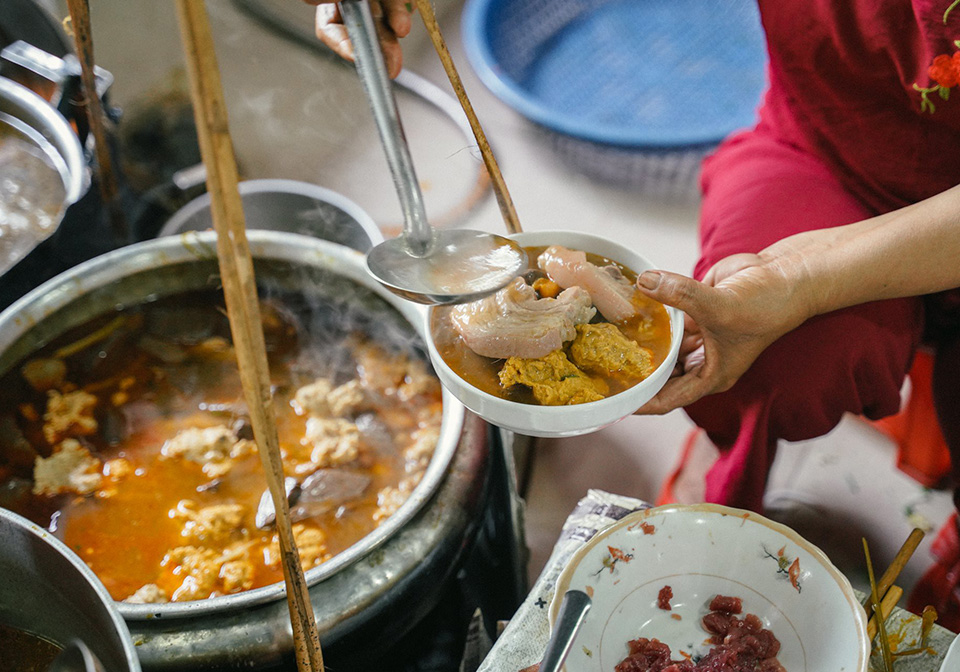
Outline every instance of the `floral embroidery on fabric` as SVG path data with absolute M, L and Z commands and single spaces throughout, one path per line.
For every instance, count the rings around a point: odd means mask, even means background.
M 960 51 L 951 54 L 943 54 L 936 56 L 928 70 L 928 76 L 935 85 L 928 87 L 920 87 L 916 82 L 912 87 L 921 94 L 921 111 L 933 114 L 936 108 L 933 102 L 930 98 L 931 94 L 935 94 L 945 101 L 949 99 L 950 89 L 960 84 Z M 960 5 L 960 0 L 953 0 L 942 16 L 945 25 L 953 9 Z M 960 50 L 960 40 L 955 40 L 954 45 Z

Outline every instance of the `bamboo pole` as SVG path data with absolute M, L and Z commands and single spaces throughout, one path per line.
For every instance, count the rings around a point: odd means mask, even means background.
M 507 229 L 510 234 L 520 233 L 522 228 L 512 200 L 495 157 L 472 105 L 469 100 L 460 77 L 438 25 L 430 0 L 416 0 L 418 9 L 454 91 L 467 117 L 476 139 L 485 165 L 490 176 L 493 188 Z
M 298 668 L 302 672 L 323 672 L 324 667 L 316 623 L 290 521 L 264 340 L 252 260 L 246 235 L 242 204 L 238 189 L 237 165 L 229 132 L 226 109 L 208 16 L 203 0 L 176 0 L 202 156 L 207 169 L 207 182 L 217 240 L 217 249 L 227 309 L 243 388 L 263 468 L 276 511 L 276 524 Z
M 104 113 L 97 90 L 92 32 L 89 11 L 88 0 L 67 0 L 77 56 L 81 67 L 81 79 L 85 100 L 85 107 L 91 132 L 94 138 L 97 161 L 99 168 L 99 185 L 102 201 L 107 210 L 114 233 L 122 243 L 127 239 L 127 224 L 119 201 L 116 175 L 110 152 L 104 118 Z

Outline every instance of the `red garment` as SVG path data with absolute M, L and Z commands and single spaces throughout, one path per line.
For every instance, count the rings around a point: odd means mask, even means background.
M 937 85 L 928 72 L 939 55 L 960 63 L 955 42 L 960 38 L 960 6 L 943 19 L 953 0 L 760 0 L 759 4 L 768 42 L 771 82 L 761 114 L 761 127 L 767 127 L 778 138 L 820 158 L 850 193 L 877 214 L 930 197 L 960 183 L 960 88 L 952 87 L 950 100 L 943 101 L 938 93 L 927 94 L 935 111 L 921 111 L 922 97 L 913 85 L 926 88 Z
M 759 0 L 770 53 L 770 83 L 757 128 L 729 139 L 704 165 L 702 178 L 701 255 L 694 274 L 700 279 L 715 262 L 737 252 L 756 252 L 790 234 L 855 222 L 934 195 L 960 183 L 960 87 L 960 58 L 954 40 L 960 40 L 960 6 L 943 20 L 952 0 Z M 936 369 L 960 368 L 960 309 L 941 295 L 870 303 L 819 316 L 772 344 L 730 391 L 706 398 L 686 409 L 722 452 L 707 478 L 706 500 L 759 510 L 778 439 L 803 440 L 827 433 L 846 411 L 876 419 L 898 411 L 900 386 L 927 325 L 938 349 Z M 960 396 L 957 385 L 935 385 L 934 400 L 953 456 L 955 474 L 960 477 Z M 913 84 L 927 91 L 933 112 Z

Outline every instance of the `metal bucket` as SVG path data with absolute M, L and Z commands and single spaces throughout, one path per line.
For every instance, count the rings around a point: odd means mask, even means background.
M 486 425 L 470 414 L 445 390 L 440 438 L 429 467 L 408 500 L 378 528 L 346 550 L 305 574 L 324 646 L 329 649 L 374 648 L 369 642 L 385 633 L 398 638 L 421 616 L 465 551 L 482 509 L 489 458 Z M 114 308 L 188 290 L 219 285 L 214 232 L 189 232 L 123 248 L 86 262 L 42 285 L 0 314 L 0 375 L 35 350 L 75 326 Z M 127 620 L 144 668 L 152 671 L 271 666 L 292 658 L 292 639 L 282 583 L 241 593 L 192 602 L 153 605 L 117 604 Z M 422 338 L 423 309 L 394 297 L 368 276 L 361 253 L 339 245 L 295 234 L 269 231 L 249 231 L 259 287 L 283 290 L 338 292 L 341 285 L 361 286 L 374 304 L 382 300 L 400 314 Z
M 109 672 L 139 672 L 140 667 L 128 629 L 105 588 L 83 561 L 50 533 L 20 516 L 0 508 L 0 595 L 0 623 L 41 636 L 62 646 L 77 638 L 89 646 Z
M 44 99 L 27 88 L 9 79 L 0 77 L 0 125 L 7 127 L 7 131 L 21 138 L 40 151 L 57 172 L 63 182 L 64 192 L 62 203 L 54 223 L 41 231 L 36 231 L 34 246 L 54 233 L 67 207 L 77 201 L 89 185 L 89 175 L 78 138 L 64 117 L 52 107 Z M 13 254 L 4 254 L 0 259 L 0 275 L 13 266 L 33 248 L 31 247 Z

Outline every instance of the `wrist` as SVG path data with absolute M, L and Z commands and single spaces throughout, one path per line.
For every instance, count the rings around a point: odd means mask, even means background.
M 836 309 L 836 275 L 830 272 L 832 244 L 830 240 L 820 239 L 832 231 L 817 231 L 814 235 L 801 234 L 784 239 L 761 252 L 761 256 L 767 257 L 775 264 L 789 288 L 790 303 L 794 306 L 794 311 L 799 324 L 813 317 Z

